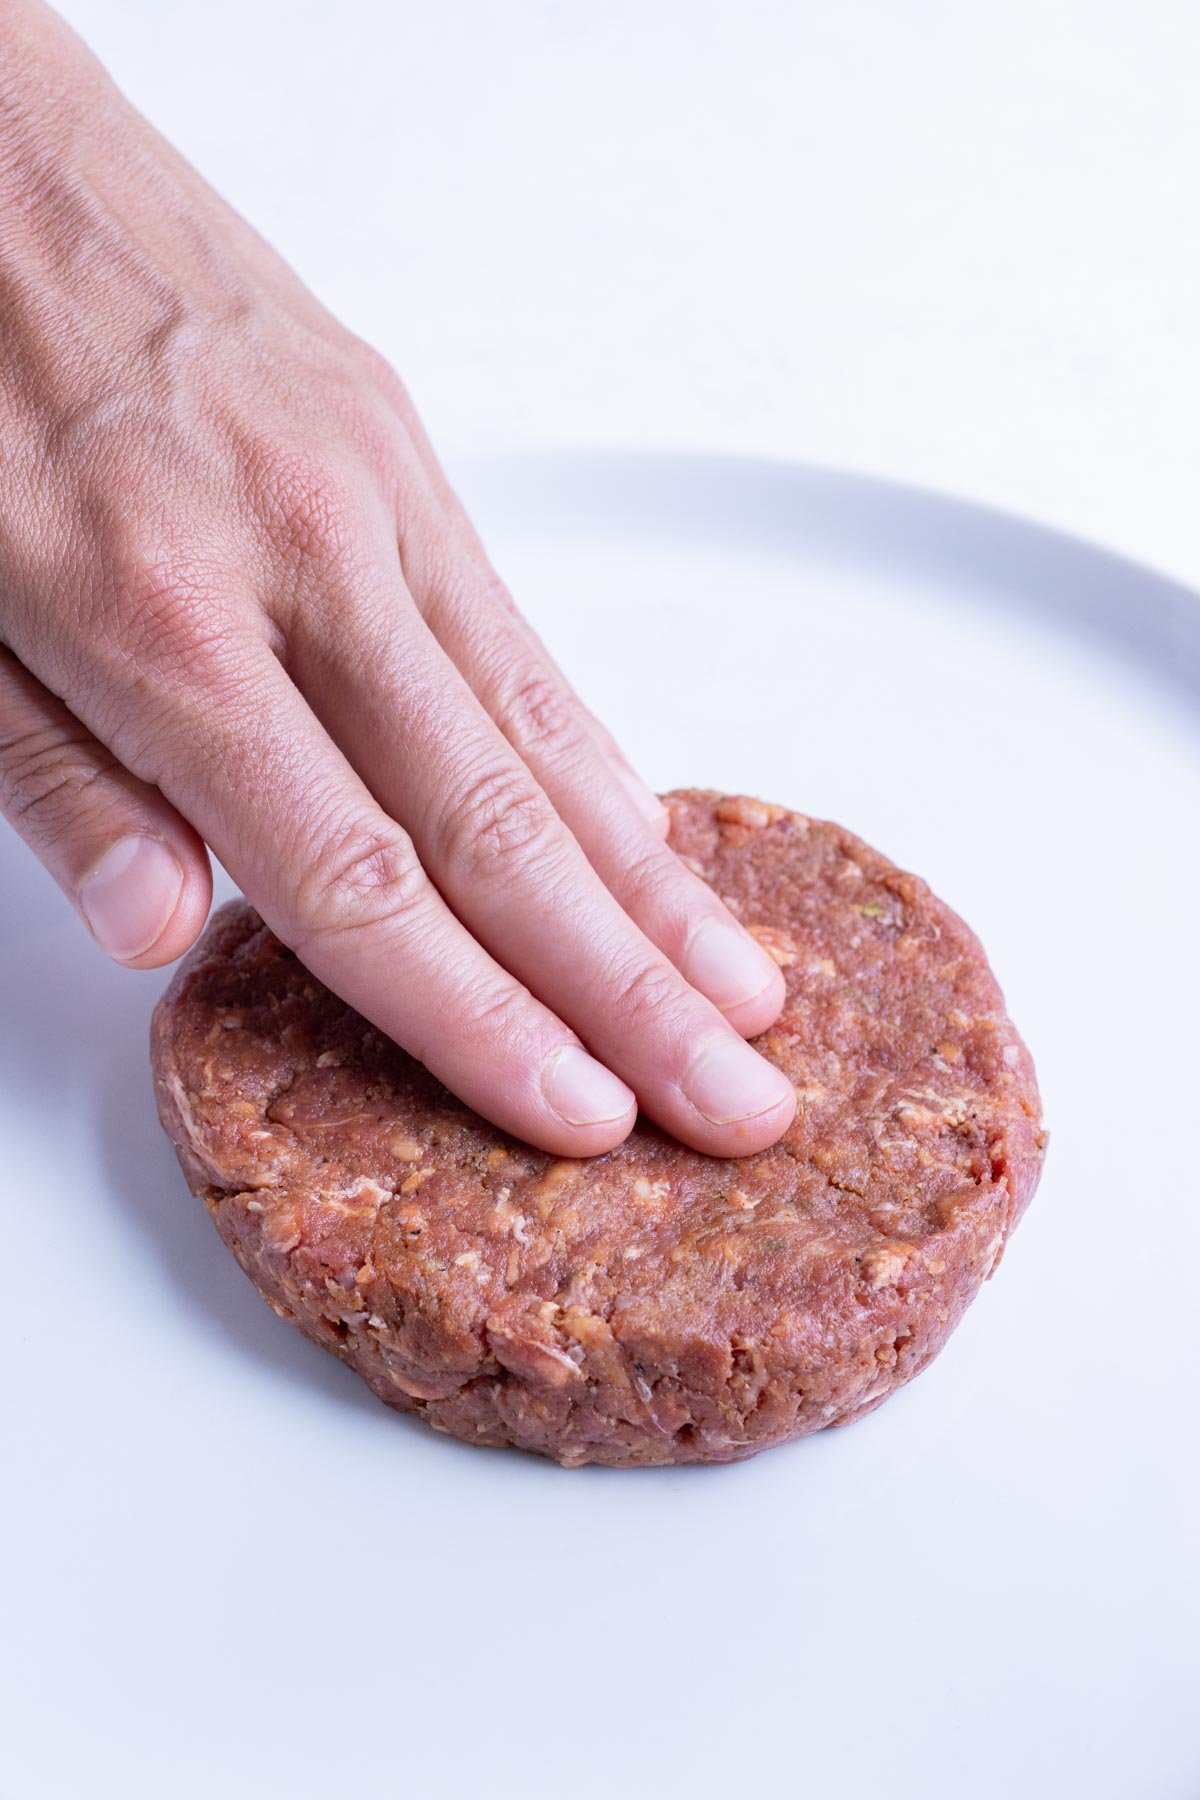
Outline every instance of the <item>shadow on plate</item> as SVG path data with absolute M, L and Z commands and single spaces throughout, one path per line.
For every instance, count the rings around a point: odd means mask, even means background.
M 313 1387 L 340 1404 L 363 1408 L 390 1425 L 387 1412 L 352 1373 L 273 1315 L 223 1246 L 200 1201 L 192 1197 L 156 1116 L 148 1059 L 148 1028 L 153 1005 L 170 972 L 132 973 L 109 964 L 90 942 L 61 894 L 15 835 L 0 825 L 0 881 L 5 898 L 0 956 L 0 1074 L 6 1105 L 64 1121 L 64 1131 L 79 1129 L 98 1166 L 94 1190 L 77 1195 L 78 1203 L 117 1208 L 116 1229 L 130 1227 L 179 1302 L 181 1329 L 215 1331 L 282 1379 Z

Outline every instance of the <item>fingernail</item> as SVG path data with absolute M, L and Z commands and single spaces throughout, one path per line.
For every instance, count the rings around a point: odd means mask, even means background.
M 543 1090 L 550 1105 L 567 1123 L 578 1126 L 606 1123 L 625 1117 L 634 1105 L 634 1095 L 620 1080 L 579 1046 L 567 1044 L 556 1049 L 547 1060 L 542 1077 Z
M 722 1009 L 729 1009 L 761 995 L 776 979 L 776 965 L 749 937 L 735 926 L 716 920 L 706 920 L 700 924 L 686 947 L 682 971 L 690 982 Z
M 96 942 L 115 960 L 128 962 L 155 944 L 173 914 L 183 883 L 183 872 L 175 856 L 161 841 L 144 835 L 132 835 L 115 843 L 79 887 L 79 903 Z
M 661 835 L 666 835 L 670 824 L 670 812 L 652 791 L 631 771 L 619 769 L 618 774 L 634 802 L 646 818 Z
M 691 1064 L 682 1083 L 683 1092 L 692 1105 L 711 1123 L 722 1125 L 757 1117 L 777 1107 L 792 1096 L 792 1086 L 783 1075 L 739 1038 L 723 1035 L 709 1040 Z

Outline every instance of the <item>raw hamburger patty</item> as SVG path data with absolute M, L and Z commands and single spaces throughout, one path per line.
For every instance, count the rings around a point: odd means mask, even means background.
M 223 907 L 174 979 L 155 1014 L 151 1046 L 160 1114 L 187 1176 L 239 1263 L 274 1309 L 360 1372 L 378 1397 L 472 1443 L 521 1446 L 570 1464 L 723 1461 L 864 1414 L 931 1361 L 990 1272 L 1038 1181 L 1045 1138 L 1033 1068 L 974 935 L 926 887 L 840 828 L 749 799 L 683 791 L 669 797 L 673 847 L 724 899 L 783 968 L 788 1002 L 759 1046 L 797 1086 L 799 1111 L 783 1142 L 749 1159 L 717 1160 L 685 1149 L 643 1122 L 616 1151 L 588 1162 L 557 1160 L 509 1138 L 460 1104 L 426 1071 L 317 983 L 244 902 Z

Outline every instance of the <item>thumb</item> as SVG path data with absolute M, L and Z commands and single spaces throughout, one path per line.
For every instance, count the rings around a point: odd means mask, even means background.
M 127 967 L 150 968 L 169 962 L 189 948 L 202 927 L 211 903 L 211 873 L 204 843 L 157 790 L 130 774 L 80 723 L 65 705 L 33 678 L 8 650 L 0 648 L 0 809 L 71 900 L 103 950 Z

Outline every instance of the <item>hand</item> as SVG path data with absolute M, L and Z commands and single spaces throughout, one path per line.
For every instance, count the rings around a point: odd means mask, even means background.
M 195 940 L 211 901 L 207 841 L 274 930 L 322 980 L 498 1125 L 554 1153 L 581 1157 L 611 1149 L 629 1132 L 637 1104 L 677 1138 L 720 1156 L 758 1151 L 785 1130 L 796 1105 L 790 1084 L 741 1039 L 770 1025 L 784 997 L 779 971 L 715 897 L 664 845 L 664 813 L 569 687 L 501 585 L 440 471 L 402 385 L 382 360 L 332 319 L 272 252 L 124 102 L 80 44 L 45 7 L 18 0 L 0 18 L 0 480 L 0 804 L 114 958 L 139 969 L 170 961 Z

